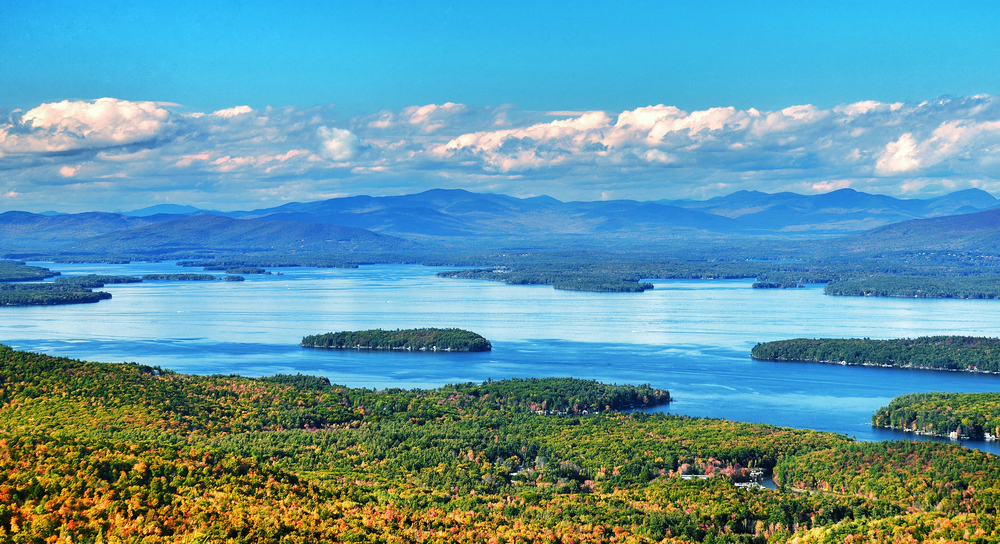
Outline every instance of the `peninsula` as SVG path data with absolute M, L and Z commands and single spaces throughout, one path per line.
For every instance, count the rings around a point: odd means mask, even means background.
M 490 341 L 475 333 L 455 328 L 422 328 L 403 330 L 381 330 L 347 331 L 306 336 L 302 340 L 301 345 L 305 347 L 335 349 L 364 349 L 387 350 L 470 352 L 490 351 L 492 347 Z

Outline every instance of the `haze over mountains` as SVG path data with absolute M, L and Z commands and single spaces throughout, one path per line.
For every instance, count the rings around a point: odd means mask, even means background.
M 925 228 L 952 229 L 951 237 L 930 236 L 938 240 L 969 238 L 957 231 L 984 231 L 972 238 L 989 241 L 991 220 L 977 218 L 982 211 L 1000 208 L 1000 202 L 987 192 L 971 188 L 936 198 L 907 200 L 844 189 L 820 195 L 778 194 L 744 191 L 704 201 L 687 200 L 648 202 L 625 200 L 586 202 L 562 202 L 546 196 L 522 199 L 503 195 L 439 189 L 411 195 L 380 197 L 361 196 L 300 203 L 250 211 L 224 212 L 170 204 L 119 214 L 98 212 L 46 215 L 12 211 L 0 214 L 0 249 L 8 252 L 53 251 L 68 253 L 164 253 L 206 250 L 256 252 L 314 252 L 402 250 L 417 247 L 495 247 L 548 241 L 552 247 L 569 244 L 601 246 L 611 243 L 634 244 L 734 237 L 762 237 L 770 240 L 832 238 L 912 220 L 932 220 L 929 224 L 917 221 L 904 233 L 888 228 L 865 236 L 888 236 L 903 244 Z M 949 216 L 967 218 L 957 222 L 939 218 Z
M 987 192 L 976 189 L 965 190 L 936 198 L 904 200 L 845 189 L 819 195 L 777 194 L 743 191 L 705 201 L 669 201 L 647 202 L 624 200 L 585 202 L 562 202 L 546 196 L 522 199 L 501 195 L 437 189 L 413 195 L 390 197 L 359 196 L 306 203 L 290 203 L 280 207 L 224 214 L 233 217 L 256 219 L 328 223 L 367 229 L 403 237 L 442 236 L 485 236 L 588 235 L 646 231 L 667 228 L 700 230 L 722 234 L 825 235 L 853 233 L 900 221 L 973 212 L 997 207 L 1000 202 Z

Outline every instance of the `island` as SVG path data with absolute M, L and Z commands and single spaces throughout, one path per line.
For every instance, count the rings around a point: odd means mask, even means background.
M 153 274 L 146 274 L 142 276 L 142 281 L 211 281 L 220 280 L 217 276 L 210 274 L 184 273 L 155 273 Z
M 39 306 L 92 303 L 113 298 L 110 293 L 99 291 L 95 292 L 90 289 L 71 284 L 47 283 L 12 284 L 0 283 L 0 306 Z
M 895 368 L 1000 373 L 1000 338 L 956 336 L 933 336 L 911 339 L 796 339 L 757 343 L 749 355 L 756 360 L 778 362 L 808 362 Z
M 139 283 L 143 281 L 140 277 L 129 276 L 88 274 L 83 276 L 65 276 L 56 278 L 53 283 L 64 285 L 73 285 L 84 288 L 101 288 L 108 284 L 116 284 Z
M 907 394 L 894 398 L 888 405 L 878 409 L 872 417 L 873 426 L 921 434 L 958 439 L 995 440 L 1000 434 L 1000 393 L 946 393 L 935 392 Z
M 475 333 L 455 328 L 421 328 L 404 330 L 384 330 L 380 329 L 357 331 L 332 332 L 304 337 L 300 345 L 304 347 L 332 349 L 359 349 L 460 352 L 475 352 L 490 351 L 493 347 L 488 340 Z
M 12 282 L 37 281 L 60 275 L 60 273 L 41 267 L 31 266 L 22 261 L 6 260 L 0 260 L 0 282 Z
M 223 271 L 227 274 L 246 275 L 271 275 L 271 272 L 259 267 L 251 266 L 243 266 L 229 267 L 218 265 L 220 266 L 207 266 L 203 268 L 203 270 L 210 271 Z

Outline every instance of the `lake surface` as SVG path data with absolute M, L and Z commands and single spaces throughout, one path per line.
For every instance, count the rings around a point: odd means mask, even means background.
M 669 390 L 675 399 L 664 411 L 839 432 L 865 441 L 912 436 L 867 426 L 873 411 L 901 393 L 934 391 L 1000 391 L 1000 376 L 963 373 L 752 361 L 747 355 L 755 342 L 798 337 L 856 337 L 889 338 L 942 334 L 1000 336 L 1000 301 L 896 299 L 824 296 L 820 286 L 786 290 L 753 290 L 750 280 L 653 280 L 656 289 L 639 294 L 558 291 L 547 286 L 509 286 L 494 282 L 437 278 L 436 273 L 450 268 L 381 264 L 353 269 L 280 268 L 282 275 L 246 276 L 246 282 L 152 282 L 106 286 L 115 298 L 95 304 L 0 309 L 0 342 L 19 349 L 103 362 L 133 361 L 189 373 L 257 376 L 297 372 L 328 377 L 333 382 L 356 387 L 437 387 L 449 383 L 520 377 L 569 376 L 621 383 L 646 383 Z M 298 343 L 304 335 L 342 330 L 413 328 L 418 327 L 457 327 L 475 331 L 493 341 L 492 353 L 423 353 L 332 351 L 300 348 Z M 69 275 L 94 273 L 132 275 L 160 272 L 201 272 L 167 263 L 136 263 L 128 265 L 35 263 Z M 969 442 L 974 446 L 1000 453 L 995 443 Z

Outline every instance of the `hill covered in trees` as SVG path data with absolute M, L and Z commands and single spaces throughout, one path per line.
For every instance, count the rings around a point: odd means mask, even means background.
M 1000 493 L 1000 472 L 995 456 L 943 444 L 857 444 L 840 435 L 763 425 L 614 410 L 587 415 L 536 413 L 537 400 L 568 406 L 577 399 L 656 391 L 570 379 L 516 380 L 418 390 L 346 388 L 317 377 L 290 375 L 256 379 L 233 376 L 190 376 L 144 365 L 90 363 L 0 348 L 0 534 L 9 541 L 120 541 L 169 542 L 201 540 L 238 542 L 369 541 L 650 543 L 655 542 L 842 542 L 848 538 L 889 542 L 892 538 L 997 541 L 995 494 Z M 776 492 L 735 486 L 757 469 L 774 470 L 781 489 Z

